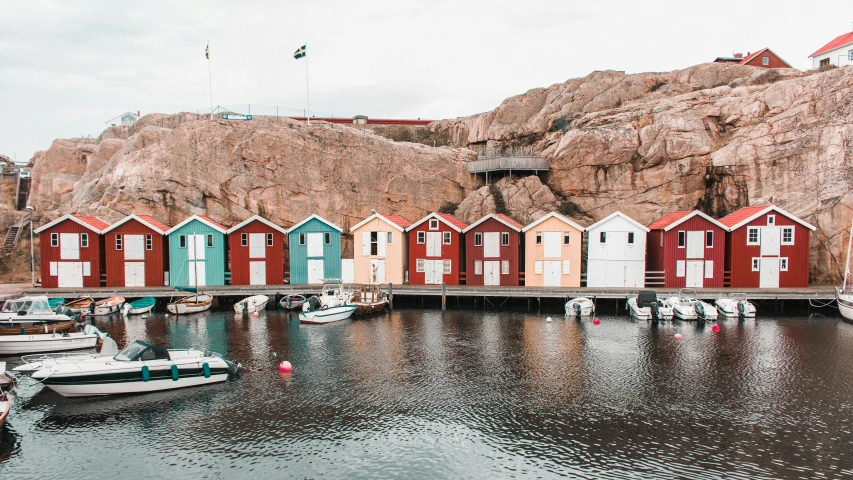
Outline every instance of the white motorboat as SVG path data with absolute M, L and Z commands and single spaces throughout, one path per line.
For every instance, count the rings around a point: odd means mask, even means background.
M 642 320 L 671 320 L 674 314 L 672 308 L 666 305 L 663 300 L 658 299 L 655 291 L 651 290 L 641 290 L 636 297 L 632 297 L 627 300 L 626 307 L 633 317 Z
M 718 318 L 716 308 L 712 305 L 697 299 L 696 290 L 685 288 L 679 290 L 678 295 L 670 297 L 665 300 L 666 305 L 674 310 L 674 317 L 684 320 L 695 320 L 699 319 L 706 320 Z
M 836 287 L 836 302 L 840 313 L 843 319 L 849 322 L 853 322 L 853 290 L 851 290 L 848 282 L 850 270 L 851 251 L 853 251 L 853 223 L 851 227 L 850 237 L 848 243 L 848 247 L 844 279 L 841 287 Z
M 13 368 L 13 372 L 18 374 L 29 375 L 42 368 L 58 364 L 104 357 L 114 357 L 119 351 L 117 345 L 113 339 L 104 335 L 99 351 L 88 353 L 47 353 L 24 355 L 21 358 L 23 364 Z
M 301 310 L 303 305 L 305 302 L 305 297 L 301 295 L 284 295 L 279 302 L 280 308 L 288 310 Z
M 594 314 L 595 310 L 595 306 L 592 300 L 586 297 L 578 297 L 568 301 L 565 305 L 565 316 L 590 316 Z
M 264 310 L 269 300 L 269 297 L 265 295 L 257 295 L 248 297 L 234 304 L 235 313 L 240 314 L 250 314 Z
M 716 308 L 712 305 L 706 302 L 699 300 L 693 304 L 697 315 L 697 319 L 703 321 L 710 320 L 715 321 L 718 317 L 718 312 Z
M 358 307 L 353 305 L 344 305 L 325 308 L 310 309 L 311 300 L 317 298 L 312 296 L 303 308 L 305 310 L 299 314 L 299 318 L 302 323 L 317 324 L 329 323 L 348 319 L 354 314 Z
M 715 305 L 719 313 L 727 317 L 755 318 L 757 309 L 755 305 L 746 298 L 745 294 L 739 293 L 731 293 L 728 298 L 720 298 L 715 301 Z
M 111 297 L 95 302 L 94 308 L 90 314 L 96 316 L 101 316 L 110 315 L 119 312 L 126 299 L 122 297 Z
M 320 301 L 321 306 L 327 307 L 342 306 L 347 304 L 352 298 L 354 292 L 346 287 L 342 283 L 336 282 L 331 282 L 326 284 L 322 287 L 321 294 L 317 297 Z
M 42 352 L 55 352 L 91 348 L 96 346 L 99 339 L 107 335 L 92 325 L 86 325 L 82 331 L 58 332 L 39 334 L 11 335 L 0 335 L 0 356 Z
M 6 300 L 0 310 L 0 326 L 12 324 L 25 323 L 29 324 L 42 322 L 42 323 L 65 322 L 71 319 L 71 315 L 65 314 L 71 312 L 61 306 L 56 307 L 56 310 L 50 308 L 48 296 L 38 295 L 36 296 L 25 296 L 15 299 Z
M 183 297 L 175 301 L 168 304 L 167 308 L 170 313 L 177 314 L 189 314 L 201 312 L 209 309 L 212 303 L 212 295 L 205 293 L 199 293 L 194 295 Z
M 225 381 L 230 373 L 237 373 L 241 365 L 224 360 L 220 355 L 192 349 L 182 350 L 171 350 L 138 340 L 111 357 L 97 357 L 48 365 L 34 372 L 31 377 L 65 397 L 95 396 L 150 392 L 204 385 Z

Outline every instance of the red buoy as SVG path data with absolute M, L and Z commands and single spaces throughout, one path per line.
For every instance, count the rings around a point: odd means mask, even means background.
M 718 333 L 720 330 L 720 326 L 716 324 L 715 323 L 712 327 L 712 330 L 714 333 Z
M 279 371 L 282 372 L 291 372 L 292 370 L 292 364 L 288 361 L 284 361 L 280 363 L 279 367 Z
M 600 319 L 596 317 L 596 318 L 593 319 L 593 323 L 596 325 L 600 324 Z

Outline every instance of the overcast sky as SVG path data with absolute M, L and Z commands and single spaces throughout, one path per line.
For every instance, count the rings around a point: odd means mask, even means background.
M 292 52 L 307 41 L 311 111 L 319 115 L 441 119 L 492 110 L 506 97 L 604 69 L 624 70 L 630 73 L 679 69 L 727 55 L 769 47 L 796 68 L 810 69 L 808 55 L 838 35 L 853 29 L 853 2 L 821 0 L 800 1 L 756 0 L 692 2 L 619 0 L 577 1 L 369 0 L 146 2 L 29 2 L 0 0 L 0 118 L 0 152 L 26 162 L 35 151 L 48 148 L 53 138 L 99 134 L 108 119 L 126 111 L 157 112 L 195 111 L 209 108 L 208 65 L 203 53 L 209 39 L 214 105 L 252 104 L 253 114 L 300 113 L 306 102 L 306 60 L 293 60 Z

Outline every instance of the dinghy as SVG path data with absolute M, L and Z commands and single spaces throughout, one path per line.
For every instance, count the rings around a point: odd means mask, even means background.
M 89 314 L 96 316 L 101 316 L 110 315 L 118 312 L 126 300 L 122 297 L 111 297 L 95 302 L 94 310 Z
M 590 316 L 594 314 L 595 308 L 593 301 L 586 297 L 578 297 L 568 301 L 565 305 L 565 316 L 575 316 L 579 317 L 584 316 Z
M 89 314 L 91 307 L 94 302 L 93 298 L 89 296 L 83 296 L 71 300 L 67 302 L 65 302 L 65 306 L 69 308 L 73 313 L 78 314 Z
M 0 392 L 0 427 L 2 427 L 5 423 L 10 411 L 11 411 L 13 401 L 12 398 L 11 391 Z
M 212 295 L 205 293 L 198 293 L 198 294 L 180 298 L 174 302 L 168 304 L 167 307 L 168 311 L 174 314 L 189 314 L 201 312 L 209 309 L 212 303 L 213 298 Z
M 235 313 L 240 314 L 249 314 L 259 312 L 265 309 L 270 297 L 263 295 L 256 295 L 254 296 L 248 297 L 234 304 Z
M 8 335 L 0 335 L 0 356 L 15 355 L 42 352 L 57 352 L 90 348 L 94 348 L 100 338 L 107 335 L 92 325 L 86 325 L 82 331 L 53 331 L 49 333 Z
M 285 295 L 279 302 L 280 308 L 288 310 L 301 310 L 303 305 L 305 302 L 305 297 L 301 295 Z
M 715 301 L 715 305 L 719 313 L 727 317 L 755 318 L 757 309 L 754 304 L 747 299 L 745 294 L 739 293 L 731 293 L 728 298 L 720 298 Z
M 122 310 L 123 315 L 141 315 L 152 311 L 156 303 L 156 299 L 153 297 L 145 297 L 123 305 Z
M 356 315 L 365 315 L 382 311 L 389 305 L 389 301 L 387 295 L 380 289 L 379 285 L 358 285 L 353 288 L 354 292 L 351 296 L 350 300 L 347 301 L 346 305 L 352 305 L 357 307 Z

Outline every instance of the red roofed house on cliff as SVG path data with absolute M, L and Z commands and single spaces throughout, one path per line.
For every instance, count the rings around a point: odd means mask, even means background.
M 752 66 L 764 68 L 794 68 L 768 48 L 765 48 L 753 53 L 749 53 L 745 56 L 740 53 L 733 54 L 733 57 L 717 57 L 713 63 L 735 63 L 735 64 Z
M 101 233 L 110 225 L 97 217 L 67 214 L 37 229 L 34 233 L 40 234 L 41 274 L 42 286 L 46 288 L 63 288 L 100 287 L 104 252 Z
M 817 50 L 809 56 L 813 62 L 813 70 L 825 66 L 833 65 L 839 67 L 853 65 L 853 32 L 847 32 L 837 37 L 822 47 Z
M 409 284 L 436 284 L 459 285 L 463 238 L 462 232 L 468 225 L 449 214 L 433 212 L 414 224 L 407 228 L 409 239 Z

